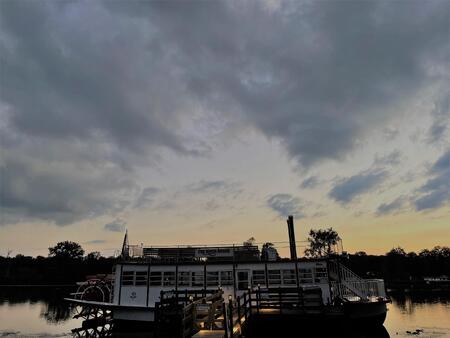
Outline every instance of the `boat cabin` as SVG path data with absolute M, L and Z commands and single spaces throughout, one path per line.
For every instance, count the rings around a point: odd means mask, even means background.
M 296 261 L 289 261 L 219 262 L 221 261 L 183 263 L 179 264 L 134 262 L 123 262 L 116 265 L 114 285 L 112 302 L 117 305 L 130 306 L 143 306 L 153 308 L 158 300 L 161 291 L 180 290 L 197 290 L 222 288 L 224 292 L 224 297 L 232 296 L 234 298 L 242 294 L 251 287 L 269 288 L 290 287 L 300 286 L 304 288 L 313 287 L 321 289 L 324 304 L 329 304 L 331 300 L 330 289 L 326 260 L 310 260 L 304 261 L 298 260 Z

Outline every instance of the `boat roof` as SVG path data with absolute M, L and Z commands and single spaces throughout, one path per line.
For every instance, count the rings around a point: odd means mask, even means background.
M 117 265 L 153 265 L 164 266 L 197 265 L 217 265 L 240 264 L 277 264 L 301 262 L 301 263 L 310 262 L 325 262 L 333 258 L 329 257 L 322 258 L 299 258 L 295 260 L 289 259 L 283 259 L 274 261 L 256 260 L 242 260 L 236 261 L 231 260 L 217 261 L 213 260 L 209 261 L 208 260 L 202 261 L 163 261 L 147 259 L 143 258 L 137 259 L 125 259 L 121 261 L 117 262 Z

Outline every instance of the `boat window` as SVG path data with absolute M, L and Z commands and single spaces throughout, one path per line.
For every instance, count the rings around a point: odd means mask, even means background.
M 233 285 L 233 275 L 232 271 L 221 271 L 220 274 L 220 285 L 224 286 L 229 285 Z
M 134 285 L 134 271 L 123 271 L 122 274 L 122 285 L 126 286 L 127 285 Z
M 161 286 L 161 284 L 162 272 L 158 271 L 151 271 L 150 274 L 150 285 L 153 286 Z
M 190 272 L 188 271 L 181 271 L 183 272 L 179 272 L 178 277 L 178 285 L 181 286 L 190 286 Z
M 269 285 L 277 285 L 281 284 L 281 271 L 279 270 L 268 270 L 268 277 Z
M 173 271 L 165 271 L 163 274 L 163 286 L 174 286 L 175 284 L 175 272 Z
M 315 270 L 315 281 L 316 283 L 320 283 L 327 282 L 327 278 L 328 276 L 326 268 L 320 267 L 316 267 Z
M 138 286 L 147 285 L 147 280 L 148 274 L 147 276 L 147 271 L 136 271 L 135 276 L 135 285 Z
M 294 269 L 290 269 L 288 270 L 283 270 L 283 284 L 286 285 L 295 285 L 296 283 L 296 276 L 295 271 Z
M 266 284 L 265 275 L 265 270 L 254 270 L 252 276 L 252 285 L 255 286 Z
M 192 272 L 192 286 L 198 286 L 203 287 L 204 285 L 204 273 L 199 271 L 195 272 Z
M 219 284 L 219 272 L 217 271 L 213 272 L 207 272 L 206 277 L 207 278 L 206 282 L 207 286 L 216 286 L 216 288 Z
M 249 287 L 249 270 L 238 270 L 237 273 L 237 286 L 238 290 L 247 290 Z
M 303 284 L 312 284 L 313 282 L 313 278 L 312 269 L 306 268 L 300 268 L 299 271 L 299 282 Z

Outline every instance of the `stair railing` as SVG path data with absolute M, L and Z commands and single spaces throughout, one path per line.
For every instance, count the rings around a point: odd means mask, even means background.
M 369 300 L 373 298 L 386 298 L 386 294 L 385 290 L 384 281 L 380 279 L 363 279 L 338 261 L 332 260 L 329 263 L 329 273 L 331 278 L 333 278 L 332 285 L 335 296 L 349 300 Z

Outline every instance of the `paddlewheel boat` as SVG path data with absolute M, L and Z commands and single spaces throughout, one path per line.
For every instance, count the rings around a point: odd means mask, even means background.
M 320 294 L 320 299 L 312 315 L 350 320 L 356 322 L 380 325 L 385 321 L 388 300 L 383 279 L 363 279 L 346 267 L 339 256 L 316 259 L 297 258 L 293 230 L 293 220 L 291 216 L 288 220 L 291 254 L 291 259 L 281 259 L 267 252 L 262 255 L 257 245 L 225 246 L 148 247 L 129 245 L 127 233 L 124 240 L 121 260 L 114 267 L 111 275 L 96 276 L 84 282 L 79 283 L 79 289 L 71 297 L 66 299 L 81 308 L 79 316 L 90 319 L 107 315 L 115 321 L 154 322 L 157 308 L 163 293 L 184 291 L 188 294 L 199 294 L 207 290 L 220 289 L 224 299 L 234 300 L 250 290 L 278 290 L 295 288 L 305 294 Z M 306 308 L 301 311 L 303 315 L 309 315 Z

